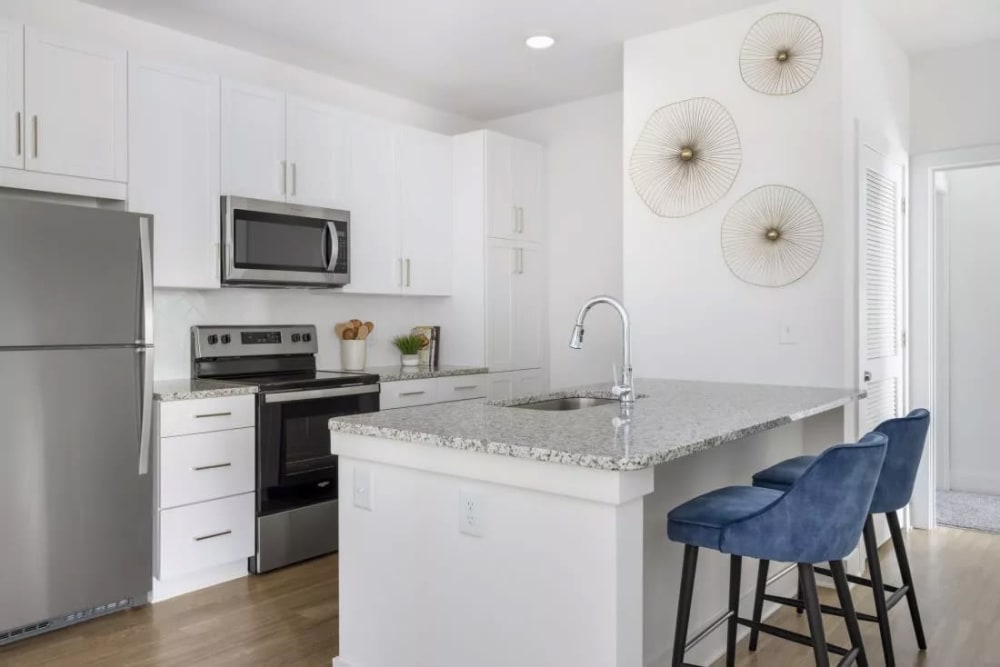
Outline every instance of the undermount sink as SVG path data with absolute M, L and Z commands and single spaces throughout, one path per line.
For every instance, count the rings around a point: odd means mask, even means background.
M 594 407 L 619 403 L 618 399 L 583 397 L 566 397 L 510 406 L 517 408 L 547 411 L 570 411 L 590 407 Z

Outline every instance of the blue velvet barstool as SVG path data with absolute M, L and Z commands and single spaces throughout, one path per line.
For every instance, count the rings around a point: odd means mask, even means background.
M 908 559 L 897 512 L 910 502 L 918 466 L 923 454 L 930 418 L 928 410 L 917 409 L 905 417 L 885 421 L 874 430 L 888 437 L 886 455 L 863 531 L 869 578 L 849 576 L 850 581 L 873 589 L 876 615 L 856 614 L 860 620 L 878 623 L 886 666 L 895 665 L 888 612 L 905 597 L 908 603 L 918 647 L 925 651 L 926 643 Z M 779 491 L 791 488 L 817 457 L 803 456 L 790 459 L 757 473 L 753 478 L 753 486 Z M 903 583 L 898 587 L 885 584 L 882 577 L 873 518 L 874 514 L 885 514 Z M 765 600 L 803 608 L 801 594 L 798 600 L 765 594 L 769 562 L 763 559 L 759 565 L 753 619 L 759 622 Z M 842 616 L 842 609 L 823 605 L 822 612 Z M 758 634 L 751 630 L 750 650 L 756 650 Z M 815 568 L 819 573 L 828 574 L 825 569 Z
M 869 434 L 856 445 L 840 445 L 830 448 L 814 460 L 787 490 L 781 491 L 759 487 L 727 487 L 702 495 L 673 509 L 668 516 L 668 538 L 685 545 L 680 592 L 671 666 L 683 667 L 685 653 L 711 631 L 727 622 L 727 667 L 734 665 L 737 627 L 742 625 L 788 640 L 812 646 L 817 667 L 829 666 L 829 651 L 844 656 L 839 665 L 857 664 L 866 667 L 867 662 L 842 560 L 848 556 L 858 543 L 882 465 L 888 440 L 884 434 Z M 740 580 L 743 557 L 797 563 L 810 632 L 808 636 L 739 616 Z M 698 553 L 701 546 L 730 555 L 729 613 L 689 642 L 687 638 Z M 851 649 L 826 644 L 813 568 L 815 563 L 829 562 L 849 632 Z

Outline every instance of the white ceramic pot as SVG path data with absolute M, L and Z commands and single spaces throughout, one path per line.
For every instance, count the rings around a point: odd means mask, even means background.
M 343 370 L 352 371 L 359 371 L 364 370 L 366 365 L 367 341 L 361 340 L 341 340 L 341 366 Z
M 407 367 L 411 367 L 418 366 L 419 362 L 419 357 L 416 353 L 412 355 L 401 355 L 401 360 L 402 366 Z

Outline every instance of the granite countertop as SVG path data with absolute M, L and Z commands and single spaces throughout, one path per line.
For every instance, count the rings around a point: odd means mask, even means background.
M 727 442 L 847 405 L 864 396 L 863 390 L 755 385 L 669 380 L 641 379 L 634 381 L 639 394 L 631 420 L 621 420 L 617 403 L 563 412 L 549 412 L 508 407 L 512 405 L 565 396 L 611 397 L 605 384 L 497 403 L 474 401 L 432 405 L 330 419 L 330 431 L 380 437 L 386 439 L 608 470 L 639 470 L 718 446 Z
M 377 374 L 380 378 L 380 382 L 388 382 L 417 379 L 425 379 L 441 377 L 456 376 L 488 373 L 490 369 L 483 367 L 451 366 L 441 365 L 436 367 L 420 366 L 411 367 L 395 366 L 369 367 L 363 372 Z
M 185 378 L 183 379 L 154 381 L 154 399 L 165 402 L 171 401 L 200 399 L 218 397 L 244 395 L 257 393 L 257 387 L 220 381 Z

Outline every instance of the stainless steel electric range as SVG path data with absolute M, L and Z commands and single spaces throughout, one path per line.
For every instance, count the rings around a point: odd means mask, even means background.
M 257 550 L 249 565 L 251 572 L 260 573 L 338 550 L 338 508 L 337 457 L 331 454 L 328 421 L 331 417 L 379 411 L 378 375 L 316 370 L 316 355 L 318 350 L 316 328 L 310 325 L 290 326 L 192 326 L 192 377 L 257 386 L 256 438 L 257 448 Z

